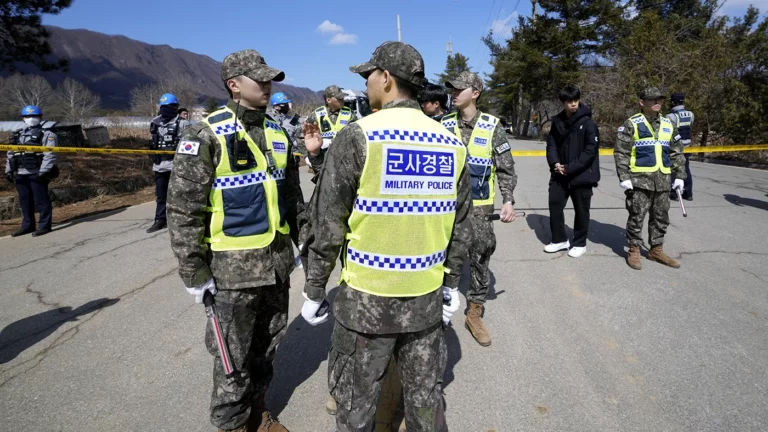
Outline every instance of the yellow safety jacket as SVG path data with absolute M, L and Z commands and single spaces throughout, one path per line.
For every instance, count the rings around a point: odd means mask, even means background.
M 209 206 L 205 209 L 211 213 L 209 231 L 210 237 L 205 238 L 213 251 L 256 249 L 265 248 L 273 242 L 276 231 L 288 235 L 289 227 L 286 221 L 287 205 L 283 194 L 289 150 L 289 141 L 282 129 L 271 117 L 266 116 L 263 127 L 266 136 L 267 152 L 263 153 L 238 121 L 235 132 L 235 113 L 227 107 L 213 113 L 203 120 L 215 134 L 221 147 L 221 157 L 216 169 L 209 197 Z M 235 155 L 235 140 L 243 140 L 247 145 L 247 152 Z M 236 159 L 242 161 L 239 167 Z
M 467 149 L 469 154 L 467 162 L 470 172 L 472 186 L 473 206 L 494 205 L 495 189 L 496 168 L 493 162 L 493 152 L 492 143 L 494 131 L 500 120 L 492 115 L 482 113 L 473 129 Z M 443 118 L 441 122 L 443 126 L 453 133 L 462 141 L 461 134 L 458 124 L 458 113 L 451 113 Z
M 341 279 L 354 289 L 381 297 L 415 297 L 433 292 L 441 287 L 445 270 L 446 251 L 452 235 L 457 205 L 457 190 L 460 176 L 466 160 L 466 149 L 459 140 L 430 118 L 411 108 L 391 108 L 372 114 L 357 122 L 366 136 L 367 155 L 350 220 Z
M 346 107 L 342 107 L 335 123 L 331 122 L 326 106 L 323 106 L 316 109 L 315 113 L 321 133 L 321 137 L 324 139 L 333 139 L 338 132 L 346 126 L 348 125 L 352 118 L 352 111 Z
M 630 119 L 634 127 L 634 143 L 631 154 L 630 161 L 630 171 L 634 173 L 650 173 L 660 171 L 665 174 L 671 174 L 671 160 L 669 156 L 670 146 L 673 136 L 673 125 L 670 120 L 660 115 L 660 125 L 657 137 L 654 133 L 651 125 L 641 112 L 631 117 Z

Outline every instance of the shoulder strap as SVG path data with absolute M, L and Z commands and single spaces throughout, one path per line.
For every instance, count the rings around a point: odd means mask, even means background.
M 210 125 L 211 124 L 219 123 L 234 117 L 234 113 L 228 109 L 226 108 L 220 110 L 212 112 L 204 121 Z

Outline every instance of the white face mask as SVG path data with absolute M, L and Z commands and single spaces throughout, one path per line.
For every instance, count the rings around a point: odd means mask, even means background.
M 26 125 L 32 127 L 37 126 L 41 123 L 41 119 L 38 117 L 26 117 L 23 119 Z

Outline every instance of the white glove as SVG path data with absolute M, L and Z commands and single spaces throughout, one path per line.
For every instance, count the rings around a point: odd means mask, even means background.
M 620 183 L 621 188 L 625 190 L 629 190 L 633 189 L 632 181 L 630 180 L 626 180 L 621 182 Z
M 321 148 L 324 149 L 328 149 L 332 142 L 332 139 L 326 138 L 324 138 L 322 144 Z
M 327 312 L 323 315 L 319 317 L 316 315 L 320 308 L 323 302 L 318 302 L 311 300 L 307 297 L 306 293 L 303 294 L 305 300 L 301 312 L 302 317 L 312 326 L 316 326 L 325 322 L 328 320 L 330 312 Z
M 189 294 L 195 296 L 195 300 L 197 304 L 201 304 L 203 301 L 203 297 L 206 290 L 209 291 L 212 295 L 216 295 L 217 291 L 214 279 L 212 278 L 201 286 L 196 288 L 191 288 L 187 287 L 186 289 Z
M 675 179 L 674 183 L 673 184 L 673 189 L 677 189 L 682 193 L 684 189 L 684 181 L 680 179 Z
M 452 315 L 460 308 L 460 298 L 458 288 L 453 288 L 453 289 L 443 286 L 442 288 L 443 296 L 445 300 L 450 300 L 449 304 L 443 303 L 443 322 L 449 326 Z

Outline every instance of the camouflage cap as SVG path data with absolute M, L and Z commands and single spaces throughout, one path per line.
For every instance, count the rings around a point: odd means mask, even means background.
M 327 98 L 336 98 L 342 100 L 346 97 L 346 95 L 339 86 L 335 85 L 331 85 L 326 88 L 324 92 L 324 97 Z
M 639 92 L 638 97 L 643 100 L 651 100 L 659 98 L 666 98 L 660 90 L 656 87 L 648 87 Z
M 246 49 L 228 55 L 223 62 L 221 76 L 223 82 L 238 76 L 245 76 L 257 82 L 276 81 L 282 81 L 285 77 L 284 72 L 267 66 L 265 59 L 258 51 L 251 49 Z
M 465 71 L 460 73 L 456 79 L 449 80 L 445 82 L 445 86 L 451 89 L 463 90 L 467 88 L 472 87 L 479 91 L 483 91 L 483 81 L 477 74 L 467 71 Z
M 400 42 L 388 41 L 376 48 L 368 62 L 362 63 L 349 68 L 351 72 L 360 74 L 363 78 L 367 78 L 370 73 L 377 69 L 385 70 L 394 76 L 410 83 L 420 88 L 424 86 L 425 82 L 424 62 L 420 53 L 411 45 Z

